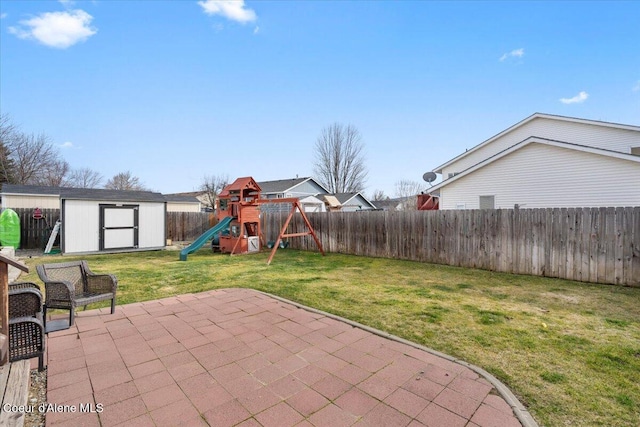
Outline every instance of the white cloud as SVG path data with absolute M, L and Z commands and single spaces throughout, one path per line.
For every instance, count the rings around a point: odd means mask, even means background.
M 72 142 L 68 141 L 65 142 L 61 144 L 60 145 L 61 148 L 73 148 L 74 146 Z
M 59 2 L 60 3 L 65 6 L 70 6 L 74 4 L 76 2 L 73 0 L 58 0 Z
M 65 49 L 79 42 L 85 41 L 91 36 L 97 33 L 97 29 L 89 26 L 94 17 L 81 10 L 74 10 L 63 12 L 53 12 L 43 13 L 31 19 L 20 21 L 21 27 L 9 27 L 9 32 L 22 39 L 34 39 L 47 46 L 55 48 Z
M 211 15 L 219 15 L 233 21 L 243 23 L 254 22 L 257 18 L 256 13 L 251 9 L 246 8 L 243 0 L 203 0 L 197 2 L 203 9 L 206 14 Z
M 254 29 L 253 34 L 258 34 L 260 30 L 260 27 L 258 26 L 257 25 Z
M 632 89 L 632 91 L 636 92 L 640 91 L 640 80 L 638 80 L 635 85 Z
M 3 13 L 1 14 L 0 15 L 0 19 L 3 19 L 7 17 L 8 15 L 7 13 Z
M 509 58 L 522 58 L 524 55 L 524 48 L 518 48 L 520 49 L 511 50 L 513 51 L 504 54 L 500 57 L 499 61 L 503 62 Z
M 562 99 L 558 100 L 564 104 L 568 104 L 581 103 L 585 101 L 588 97 L 589 96 L 587 92 L 583 91 L 582 90 L 579 94 L 571 98 L 560 98 Z

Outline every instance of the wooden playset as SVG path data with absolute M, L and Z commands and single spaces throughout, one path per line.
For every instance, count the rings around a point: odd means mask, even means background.
M 227 221 L 231 218 L 228 229 L 221 232 L 219 239 L 219 247 L 220 251 L 231 255 L 258 252 L 264 243 L 261 231 L 260 218 L 260 206 L 264 204 L 287 203 L 293 206 L 279 234 L 267 263 L 270 264 L 283 238 L 299 237 L 308 235 L 312 236 L 323 256 L 324 254 L 323 248 L 301 206 L 297 198 L 261 199 L 261 188 L 252 177 L 242 177 L 225 187 L 219 195 L 219 204 L 217 212 L 217 217 L 220 222 Z M 307 232 L 285 234 L 288 225 L 296 211 L 300 213 L 308 229 Z

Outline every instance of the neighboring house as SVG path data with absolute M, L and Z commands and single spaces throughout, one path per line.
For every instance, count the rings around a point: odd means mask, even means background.
M 305 212 L 324 212 L 328 210 L 354 211 L 359 210 L 369 210 L 377 208 L 360 193 L 352 193 L 330 194 L 328 190 L 313 178 L 309 177 L 287 179 L 272 181 L 264 181 L 258 183 L 262 190 L 262 197 L 267 199 L 292 197 L 298 198 Z
M 389 211 L 403 211 L 416 210 L 416 197 L 397 197 L 395 198 L 389 198 L 382 200 L 378 200 L 374 201 L 375 205 L 378 210 Z
M 207 192 L 203 191 L 195 191 L 191 192 L 185 192 L 177 193 L 165 194 L 165 198 L 169 201 L 174 199 L 178 202 L 183 197 L 186 199 L 182 199 L 188 201 L 188 198 L 195 198 L 200 204 L 200 211 L 206 211 L 210 212 L 214 210 L 214 207 L 211 206 L 209 198 Z M 172 211 L 169 207 L 168 205 L 168 211 Z M 194 203 L 192 199 L 190 203 Z M 192 205 L 189 209 L 193 209 Z
M 387 198 L 383 200 L 375 200 L 374 203 L 378 210 L 389 211 L 397 211 L 402 210 L 402 201 L 397 198 Z
M 166 200 L 162 194 L 148 191 L 126 191 L 99 189 L 86 189 L 4 184 L 0 193 L 2 200 L 2 208 L 51 209 L 60 209 L 61 227 L 60 236 L 61 252 L 66 254 L 79 253 L 150 250 L 165 248 Z
M 337 193 L 332 195 L 334 199 L 338 201 L 339 205 L 339 210 L 343 212 L 350 212 L 368 210 L 376 210 L 376 206 L 360 193 L 358 192 L 356 193 Z M 333 208 L 337 206 L 331 206 Z
M 287 179 L 271 181 L 263 181 L 258 183 L 262 190 L 261 194 L 262 198 L 270 199 L 275 198 L 284 198 L 293 197 L 301 199 L 307 196 L 316 196 L 320 194 L 328 194 L 328 190 L 314 179 L 310 177 L 305 177 L 301 178 Z
M 167 203 L 167 212 L 201 212 L 202 208 L 202 204 L 198 198 L 193 195 L 175 194 L 165 194 L 164 196 Z
M 328 191 L 319 183 L 314 179 L 310 177 L 298 178 L 257 182 L 261 189 L 261 197 L 267 199 L 294 198 L 298 198 L 302 207 L 305 212 L 325 212 L 324 203 L 318 195 L 328 194 Z M 265 205 L 261 208 L 266 211 L 288 211 L 291 207 L 284 205 Z
M 308 196 L 299 199 L 300 204 L 303 208 L 304 212 L 311 213 L 322 212 L 326 212 L 326 206 L 324 201 L 317 197 L 313 196 Z
M 440 209 L 512 208 L 516 206 L 527 208 L 568 207 L 607 207 L 640 206 L 640 126 L 612 123 L 537 113 L 432 170 L 442 175 L 443 181 L 429 189 L 429 193 L 440 197 Z

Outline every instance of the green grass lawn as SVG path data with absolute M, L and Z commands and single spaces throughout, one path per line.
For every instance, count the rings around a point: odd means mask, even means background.
M 180 262 L 176 251 L 143 252 L 130 254 L 84 256 L 93 271 L 114 273 L 119 279 L 118 305 L 225 287 L 245 287 L 261 290 L 377 328 L 459 358 L 486 369 L 510 387 L 542 426 L 640 426 L 640 289 L 600 285 L 394 260 L 331 254 L 323 257 L 316 253 L 280 249 L 270 266 L 266 265 L 267 253 L 231 257 L 202 250 L 189 256 L 188 262 Z M 25 279 L 40 283 L 34 268 L 37 263 L 70 261 L 75 258 L 54 256 L 26 260 L 32 271 Z

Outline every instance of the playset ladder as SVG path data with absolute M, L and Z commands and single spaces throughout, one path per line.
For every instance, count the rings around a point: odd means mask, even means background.
M 51 251 L 53 247 L 53 245 L 59 232 L 59 230 L 61 226 L 61 221 L 57 220 L 55 224 L 47 244 L 44 253 L 48 255 Z

